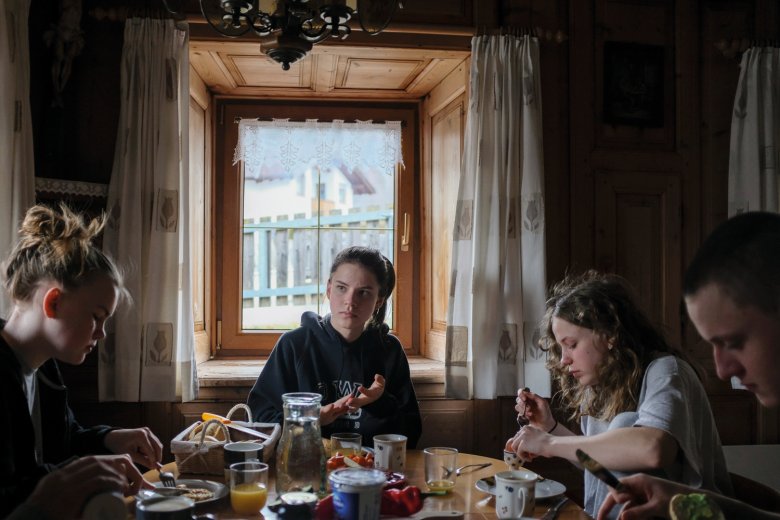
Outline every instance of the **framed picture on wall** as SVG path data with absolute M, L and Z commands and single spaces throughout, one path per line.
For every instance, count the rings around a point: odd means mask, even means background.
M 664 126 L 664 46 L 607 41 L 604 45 L 604 71 L 603 94 L 604 122 L 608 124 L 658 128 Z

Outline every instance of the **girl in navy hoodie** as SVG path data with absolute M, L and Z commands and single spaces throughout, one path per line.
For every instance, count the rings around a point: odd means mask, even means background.
M 282 394 L 290 392 L 313 392 L 323 395 L 320 417 L 323 435 L 327 437 L 336 432 L 361 432 L 365 444 L 376 434 L 395 433 L 406 435 L 409 448 L 414 448 L 421 433 L 421 419 L 406 357 L 400 341 L 389 333 L 389 327 L 384 322 L 388 300 L 395 286 L 395 273 L 391 262 L 375 249 L 360 247 L 351 247 L 339 252 L 332 265 L 326 291 L 332 313 L 322 317 L 310 311 L 302 314 L 301 327 L 281 335 L 247 399 L 255 421 L 281 423 L 283 419 Z

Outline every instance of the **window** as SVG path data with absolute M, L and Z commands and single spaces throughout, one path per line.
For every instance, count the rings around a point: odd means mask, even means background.
M 221 326 L 221 356 L 267 354 L 283 331 L 298 326 L 302 310 L 328 313 L 324 292 L 331 260 L 339 250 L 350 245 L 369 245 L 382 251 L 392 259 L 399 279 L 391 303 L 392 327 L 404 345 L 410 349 L 416 324 L 414 304 L 414 240 L 409 240 L 409 247 L 401 248 L 404 218 L 414 223 L 418 205 L 415 156 L 417 105 L 326 104 L 224 100 L 219 102 L 220 122 L 217 127 L 215 182 L 216 194 L 216 314 Z M 346 120 L 402 121 L 403 161 L 407 167 L 397 169 L 395 176 L 374 177 L 368 180 L 377 193 L 367 197 L 363 179 L 355 179 L 353 173 L 333 164 L 310 164 L 275 177 L 272 170 L 246 171 L 242 163 L 232 165 L 240 118 L 278 119 L 331 121 L 337 119 Z

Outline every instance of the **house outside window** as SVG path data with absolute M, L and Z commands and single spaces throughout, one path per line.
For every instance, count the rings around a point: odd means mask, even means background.
M 406 346 L 410 347 L 414 321 L 411 317 L 414 286 L 411 251 L 400 252 L 399 214 L 406 213 L 407 220 L 416 207 L 413 168 L 413 153 L 404 152 L 404 159 L 411 167 L 393 166 L 389 172 L 350 162 L 351 156 L 334 156 L 324 162 L 317 155 L 292 165 L 289 154 L 276 153 L 292 143 L 311 148 L 311 139 L 288 139 L 280 133 L 275 137 L 265 137 L 260 141 L 274 147 L 271 154 L 280 160 L 260 163 L 243 160 L 235 166 L 224 161 L 214 180 L 223 196 L 219 209 L 218 232 L 224 236 L 215 262 L 220 268 L 217 286 L 223 286 L 216 306 L 221 335 L 221 355 L 267 354 L 280 334 L 299 325 L 302 312 L 313 311 L 322 315 L 329 312 L 325 291 L 331 261 L 339 251 L 351 245 L 375 247 L 394 262 L 400 283 L 390 302 L 388 322 Z M 217 142 L 217 154 L 233 157 L 233 145 L 239 141 L 235 123 L 231 123 Z M 258 109 L 274 117 L 286 114 L 261 104 L 249 110 L 245 106 L 225 108 L 255 120 Z M 363 115 L 371 110 L 362 107 L 360 120 L 372 119 Z M 406 141 L 413 146 L 414 139 L 407 135 Z M 401 115 L 414 112 L 402 109 Z

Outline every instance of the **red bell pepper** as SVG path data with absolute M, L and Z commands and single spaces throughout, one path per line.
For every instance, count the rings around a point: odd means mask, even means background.
M 333 495 L 328 495 L 319 501 L 316 506 L 315 511 L 315 516 L 317 520 L 333 520 L 334 514 Z
M 423 501 L 419 487 L 414 486 L 408 486 L 402 489 L 385 489 L 382 494 L 381 509 L 381 513 L 396 516 L 410 516 L 422 509 Z

